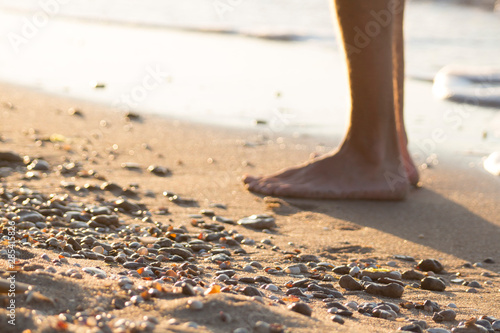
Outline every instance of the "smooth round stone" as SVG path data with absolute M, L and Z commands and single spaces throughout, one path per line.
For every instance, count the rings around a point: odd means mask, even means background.
M 260 242 L 263 244 L 267 245 L 271 245 L 272 243 L 273 242 L 269 239 L 262 239 Z
M 339 280 L 339 285 L 343 288 L 349 290 L 363 290 L 363 288 L 361 284 L 355 280 L 352 276 L 348 275 L 343 275 Z
M 251 333 L 248 329 L 241 327 L 240 328 L 236 328 L 233 332 L 234 333 Z
M 493 329 L 491 323 L 488 321 L 484 319 L 481 319 L 476 321 L 476 325 L 481 326 L 482 326 L 488 330 L 489 331 Z
M 435 273 L 439 273 L 443 271 L 444 267 L 438 260 L 434 259 L 423 259 L 417 264 L 417 268 L 423 271 L 431 271 Z
M 448 330 L 443 328 L 429 328 L 427 331 L 427 332 L 432 333 L 452 333 Z
M 472 281 L 466 286 L 473 288 L 481 288 L 481 284 L 477 281 Z
M 248 245 L 255 245 L 255 240 L 248 238 L 244 239 L 241 242 L 241 244 Z
M 190 322 L 186 322 L 185 325 L 187 327 L 197 329 L 199 325 L 195 322 L 191 321 Z
M 457 308 L 457 305 L 454 303 L 449 303 L 447 306 L 451 308 Z
M 415 324 L 410 324 L 399 328 L 399 330 L 404 331 L 406 331 L 418 333 L 422 333 L 424 332 L 422 328 L 419 325 Z
M 451 321 L 455 320 L 457 314 L 454 310 L 448 309 L 449 310 L 444 310 L 433 314 L 432 320 L 436 322 Z
M 335 315 L 331 317 L 331 319 L 332 321 L 340 324 L 344 324 L 345 322 L 343 318 L 339 315 Z
M 253 215 L 241 219 L 237 222 L 238 224 L 243 226 L 261 230 L 264 229 L 270 229 L 276 226 L 275 219 L 273 216 L 266 214 L 256 214 L 258 215 Z
M 138 249 L 137 249 L 136 253 L 140 255 L 144 255 L 143 256 L 148 254 L 148 249 L 146 247 L 142 247 Z
M 263 294 L 257 288 L 250 286 L 246 286 L 242 291 L 244 295 L 249 296 L 263 296 Z
M 386 263 L 387 266 L 392 267 L 397 267 L 397 262 L 394 261 L 390 261 Z
M 310 317 L 312 314 L 312 310 L 310 306 L 305 303 L 299 302 L 295 303 L 293 303 L 288 306 L 288 309 L 293 311 Z
M 81 269 L 83 270 L 82 271 L 91 275 L 100 277 L 102 276 L 106 277 L 106 273 L 102 270 L 97 268 L 91 267 L 85 267 Z
M 347 307 L 357 311 L 358 308 L 358 304 L 356 302 L 352 301 L 348 302 L 344 305 Z
M 301 272 L 301 271 L 299 267 L 295 266 L 288 266 L 290 267 L 286 267 L 284 271 L 285 273 L 294 275 L 302 273 Z
M 474 288 L 470 288 L 465 291 L 468 293 L 478 293 L 478 290 Z
M 246 272 L 250 273 L 255 272 L 255 270 L 251 265 L 247 265 L 243 267 L 243 271 Z
M 360 273 L 361 270 L 360 269 L 358 266 L 355 266 L 351 268 L 349 272 L 349 275 L 354 276 L 355 276 Z
M 201 301 L 193 299 L 189 299 L 187 303 L 188 304 L 188 308 L 192 310 L 200 310 L 202 309 L 204 305 Z
M 269 285 L 266 285 L 265 289 L 270 291 L 275 292 L 279 290 L 279 289 L 276 285 L 272 284 L 267 284 Z
M 224 274 L 222 274 L 218 275 L 215 279 L 215 280 L 220 281 L 225 281 L 229 279 L 230 277 L 228 275 Z
M 269 323 L 262 321 L 257 321 L 254 325 L 254 332 L 259 333 L 271 333 L 271 326 Z
M 421 280 L 421 288 L 426 290 L 437 291 L 444 291 L 446 287 L 445 283 L 438 278 L 429 276 Z
M 497 320 L 493 322 L 492 325 L 492 329 L 495 331 L 500 331 L 500 320 Z
M 97 246 L 93 248 L 92 251 L 96 253 L 103 254 L 104 254 L 104 248 L 101 246 Z
M 391 283 L 387 285 L 381 284 L 377 284 L 371 283 L 373 284 L 368 284 L 365 290 L 366 292 L 371 294 L 384 296 L 394 298 L 400 298 L 404 292 L 404 287 L 399 284 L 395 283 Z
M 32 163 L 27 166 L 27 170 L 47 171 L 50 169 L 50 165 L 47 161 L 39 159 L 36 159 L 32 161 Z

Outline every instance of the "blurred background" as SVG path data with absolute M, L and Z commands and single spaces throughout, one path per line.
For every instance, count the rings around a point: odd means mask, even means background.
M 0 0 L 0 80 L 66 96 L 87 99 L 113 106 L 120 110 L 161 114 L 174 118 L 233 126 L 250 127 L 260 123 L 270 134 L 324 135 L 338 141 L 344 132 L 348 116 L 348 99 L 343 56 L 338 47 L 335 25 L 327 0 L 21 0 Z M 438 147 L 484 155 L 500 148 L 500 121 L 497 108 L 454 103 L 439 100 L 432 95 L 432 80 L 440 69 L 450 64 L 473 69 L 487 67 L 500 69 L 500 5 L 494 0 L 457 0 L 423 1 L 414 0 L 407 3 L 405 22 L 407 66 L 406 122 L 414 150 L 423 157 L 433 154 Z M 431 148 L 424 144 L 436 129 L 443 129 L 447 135 L 447 141 Z

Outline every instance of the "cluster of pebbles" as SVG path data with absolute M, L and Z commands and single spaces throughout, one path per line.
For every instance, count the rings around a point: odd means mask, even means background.
M 20 250 L 38 249 L 44 252 L 41 258 L 46 264 L 34 264 L 21 258 L 16 264 L 17 274 L 57 274 L 71 280 L 92 278 L 109 281 L 116 290 L 113 298 L 95 307 L 49 315 L 50 311 L 30 312 L 22 308 L 18 309 L 19 316 L 34 324 L 44 321 L 52 323 L 52 328 L 70 331 L 79 327 L 86 327 L 96 332 L 146 332 L 155 330 L 163 318 L 152 316 L 131 320 L 108 312 L 137 306 L 154 305 L 156 301 L 187 298 L 186 309 L 193 311 L 193 321 L 182 323 L 175 319 L 169 320 L 168 325 L 198 328 L 195 312 L 203 310 L 209 298 L 216 294 L 243 295 L 256 302 L 273 306 L 281 306 L 310 318 L 318 305 L 315 316 L 329 316 L 332 321 L 340 325 L 353 318 L 371 317 L 405 322 L 399 329 L 403 331 L 440 333 L 451 331 L 440 325 L 444 323 L 455 333 L 482 332 L 500 332 L 500 320 L 486 314 L 458 321 L 459 310 L 453 303 L 443 306 L 432 300 L 414 301 L 401 299 L 408 289 L 420 289 L 443 293 L 450 285 L 464 285 L 471 294 L 485 287 L 476 281 L 467 281 L 458 274 L 444 274 L 444 265 L 436 259 L 424 259 L 417 263 L 413 257 L 397 256 L 384 269 L 375 259 L 367 258 L 339 263 L 326 262 L 316 255 L 306 254 L 297 249 L 283 250 L 273 244 L 270 237 L 259 242 L 244 235 L 241 230 L 248 227 L 269 236 L 276 225 L 275 217 L 265 214 L 258 214 L 242 218 L 237 221 L 218 215 L 211 209 L 203 209 L 197 214 L 189 216 L 187 225 L 175 226 L 171 219 L 161 223 L 153 217 L 169 211 L 165 208 L 155 213 L 143 204 L 133 201 L 120 185 L 105 183 L 85 190 L 104 192 L 94 203 L 77 201 L 72 195 L 77 189 L 76 185 L 63 182 L 64 194 L 46 194 L 24 185 L 0 188 L 0 229 L 4 244 L 9 240 L 8 229 L 14 221 L 17 257 L 22 258 Z M 282 332 L 288 329 L 279 323 L 269 323 L 258 320 L 250 327 L 238 327 L 232 332 Z M 271 265 L 252 260 L 249 252 L 256 247 L 274 252 L 274 257 L 282 263 Z M 28 306 L 33 298 L 46 302 L 48 307 L 58 301 L 35 287 L 27 287 L 23 295 Z M 196 202 L 166 191 L 162 194 L 173 204 L 192 207 Z M 26 163 L 26 159 L 9 152 L 0 152 L 2 163 Z M 230 323 L 232 319 L 230 314 L 216 311 L 221 327 Z M 49 166 L 38 160 L 27 163 L 27 169 L 35 171 Z M 376 295 L 382 302 L 359 302 L 359 295 Z M 412 269 L 397 271 L 398 262 L 407 263 Z M 151 167 L 151 172 L 167 175 L 169 170 Z M 417 313 L 424 313 L 429 320 L 412 319 Z M 120 193 L 105 201 L 106 191 Z M 1 249 L 1 259 L 7 259 L 7 250 Z M 84 265 L 88 260 L 95 260 L 95 265 Z M 71 166 L 66 166 L 63 172 L 70 172 Z M 219 204 L 209 208 L 225 208 Z M 485 263 L 492 263 L 494 259 L 486 259 Z

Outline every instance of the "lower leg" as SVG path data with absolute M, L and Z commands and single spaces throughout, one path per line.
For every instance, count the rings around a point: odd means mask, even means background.
M 247 176 L 244 180 L 250 190 L 267 195 L 319 198 L 393 199 L 403 199 L 408 191 L 408 182 L 404 168 L 400 168 L 401 155 L 399 146 L 394 105 L 393 80 L 392 24 L 383 25 L 374 20 L 373 13 L 387 10 L 391 0 L 335 0 L 335 8 L 339 21 L 339 26 L 346 56 L 351 96 L 351 113 L 350 124 L 346 137 L 338 150 L 323 157 L 293 168 L 289 168 L 267 177 L 255 177 Z
M 394 8 L 393 29 L 393 73 L 395 101 L 395 107 L 397 128 L 403 164 L 409 180 L 412 185 L 416 185 L 419 180 L 419 175 L 407 148 L 408 144 L 408 140 L 405 128 L 404 121 L 404 78 L 405 74 L 404 67 L 404 48 L 403 27 L 403 23 L 405 0 L 400 0 Z

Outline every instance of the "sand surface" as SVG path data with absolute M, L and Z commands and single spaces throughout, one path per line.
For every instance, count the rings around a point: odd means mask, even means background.
M 61 180 L 82 187 L 87 183 L 99 185 L 106 181 L 135 189 L 137 197 L 126 199 L 146 206 L 152 220 L 175 227 L 185 226 L 190 236 L 196 237 L 202 230 L 192 224 L 190 214 L 197 214 L 203 209 L 213 209 L 215 214 L 235 220 L 254 214 L 272 214 L 276 219 L 276 227 L 269 233 L 231 225 L 223 225 L 255 241 L 255 245 L 240 245 L 247 254 L 233 254 L 231 264 L 238 276 L 267 275 L 280 290 L 276 292 L 261 290 L 266 296 L 259 301 L 242 295 L 241 291 L 193 297 L 205 303 L 200 311 L 186 309 L 189 298 L 172 291 L 139 304 L 117 309 L 111 303 L 113 298 L 131 298 L 118 285 L 116 274 L 125 271 L 119 264 L 93 260 L 68 258 L 60 267 L 41 258 L 44 252 L 54 261 L 61 251 L 55 248 L 17 247 L 22 266 L 41 265 L 41 269 L 33 271 L 19 270 L 16 281 L 27 283 L 51 300 L 30 299 L 25 295 L 16 296 L 16 327 L 7 324 L 6 310 L 0 310 L 0 327 L 2 332 L 20 332 L 28 328 L 33 332 L 52 331 L 61 323 L 58 314 L 64 311 L 73 316 L 85 310 L 84 316 L 94 316 L 102 311 L 116 316 L 108 323 L 111 327 L 121 318 L 139 322 L 146 316 L 156 317 L 154 332 L 200 331 L 231 332 L 241 326 L 251 331 L 258 320 L 285 325 L 289 331 L 387 332 L 407 324 L 408 319 L 423 319 L 432 327 L 455 328 L 459 321 L 483 315 L 500 317 L 500 180 L 477 166 L 477 156 L 442 154 L 438 165 L 422 170 L 422 188 L 413 189 L 406 201 L 394 202 L 297 200 L 264 198 L 246 191 L 240 179 L 244 173 L 263 174 L 303 161 L 312 153 L 326 152 L 337 144 L 332 140 L 307 137 L 294 138 L 276 135 L 265 129 L 241 130 L 212 127 L 143 115 L 139 121 L 126 119 L 121 113 L 88 103 L 49 96 L 14 86 L 2 85 L 0 105 L 0 151 L 13 151 L 20 155 L 43 159 L 49 163 L 50 170 L 38 173 L 39 179 L 27 179 L 25 166 L 3 169 L 1 181 L 5 190 L 14 191 L 23 185 L 44 194 L 69 195 L 73 201 L 89 205 L 117 200 L 111 192 L 76 192 L 61 187 Z M 269 274 L 262 269 L 250 274 L 241 270 L 251 261 L 259 261 L 263 267 L 284 268 L 300 260 L 293 253 L 316 255 L 319 260 L 337 266 L 370 258 L 382 267 L 402 272 L 414 268 L 419 259 L 436 258 L 446 269 L 439 275 L 448 283 L 445 292 L 432 292 L 409 286 L 416 281 L 402 280 L 407 286 L 401 300 L 370 295 L 362 291 L 347 291 L 338 285 L 338 275 L 330 271 L 333 286 L 345 294 L 341 302 L 422 302 L 429 299 L 438 302 L 443 310 L 451 303 L 456 304 L 457 321 L 434 323 L 429 311 L 402 309 L 395 321 L 365 316 L 357 312 L 342 325 L 331 321 L 323 302 L 315 298 L 307 302 L 313 310 L 311 318 L 291 311 L 268 298 L 274 295 L 288 303 L 286 282 L 301 278 L 287 274 Z M 70 268 L 82 269 L 73 265 L 84 267 L 101 267 L 108 276 L 102 280 L 83 272 L 83 280 L 60 275 Z M 57 172 L 58 166 L 69 162 L 81 163 L 81 170 L 95 170 L 91 178 L 65 176 Z M 195 263 L 206 267 L 200 278 L 209 283 L 213 283 L 217 266 L 200 254 Z M 478 281 L 481 285 L 477 293 L 466 292 L 469 287 L 448 282 L 458 274 L 466 281 Z M 129 214 L 117 213 L 124 225 L 152 226 L 151 222 L 144 221 Z M 189 206 L 174 204 L 161 194 L 165 191 L 173 192 L 184 198 L 194 199 Z M 69 331 L 100 331 L 91 322 L 80 324 L 76 321 L 68 324 Z M 149 165 L 166 166 L 172 174 L 161 178 L 146 171 Z M 132 277 L 135 288 L 152 282 Z M 412 256 L 416 261 L 395 260 L 394 255 Z M 41 231 L 52 235 L 65 228 L 47 229 Z M 69 108 L 80 109 L 82 116 L 70 115 Z M 481 263 L 479 267 L 463 268 L 466 262 Z M 221 320 L 221 311 L 231 316 L 230 322 Z M 122 163 L 135 163 L 133 169 L 122 168 Z M 185 322 L 197 322 L 199 328 L 189 328 Z M 214 203 L 226 205 L 227 209 L 210 207 Z M 176 264 L 166 261 L 161 267 L 171 268 Z M 168 208 L 169 214 L 158 214 L 162 208 Z M 5 271 L 7 262 L 3 256 L 0 260 Z M 311 266 L 303 276 L 311 278 Z M 483 263 L 489 257 L 495 263 Z M 397 267 L 387 266 L 392 260 Z M 46 271 L 51 265 L 56 272 Z M 4 229 L 9 219 L 3 219 Z

